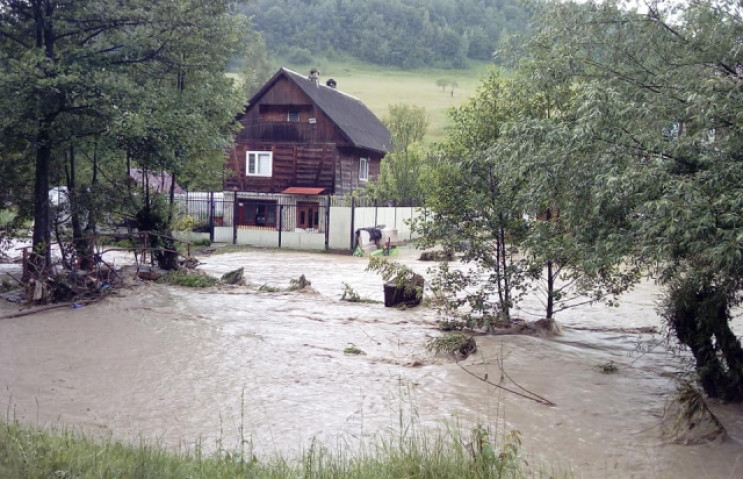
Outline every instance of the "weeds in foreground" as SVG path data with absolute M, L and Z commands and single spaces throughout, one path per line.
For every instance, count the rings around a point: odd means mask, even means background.
M 160 446 L 143 443 L 129 444 L 110 438 L 98 441 L 68 429 L 48 431 L 18 424 L 0 422 L 0 478 L 94 478 L 109 477 L 132 478 L 235 478 L 240 477 L 263 478 L 370 478 L 379 479 L 451 477 L 464 478 L 509 478 L 536 477 L 542 474 L 529 472 L 523 458 L 520 437 L 516 431 L 506 435 L 499 447 L 487 427 L 477 426 L 469 433 L 453 428 L 431 435 L 406 428 L 392 437 L 379 436 L 370 443 L 356 448 L 350 445 L 341 450 L 332 450 L 314 441 L 300 458 L 291 461 L 281 457 L 260 458 L 245 450 L 228 451 L 220 448 L 215 455 L 205 455 L 199 445 L 192 451 L 174 453 Z

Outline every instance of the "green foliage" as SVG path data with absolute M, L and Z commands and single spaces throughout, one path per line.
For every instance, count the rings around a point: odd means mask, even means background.
M 259 287 L 258 292 L 261 293 L 272 293 L 281 292 L 282 288 L 266 284 L 264 284 Z
M 355 345 L 356 344 L 350 343 L 349 344 L 345 349 L 344 347 L 343 353 L 346 355 L 365 355 L 366 353 Z
M 196 219 L 189 215 L 178 216 L 173 224 L 172 229 L 176 231 L 191 231 L 200 224 Z
M 436 80 L 436 85 L 442 89 L 442 91 L 444 91 L 448 85 L 449 86 L 451 84 L 451 80 L 449 79 L 444 78 L 440 78 Z
M 597 370 L 603 374 L 613 374 L 618 372 L 619 368 L 617 364 L 612 361 L 605 363 L 597 364 L 596 366 Z
M 406 104 L 397 104 L 388 106 L 388 113 L 382 120 L 390 131 L 393 152 L 386 155 L 381 165 L 379 178 L 376 185 L 369 185 L 371 195 L 384 201 L 393 200 L 402 205 L 418 203 L 423 199 L 428 169 L 426 154 L 420 145 L 425 135 L 429 123 L 429 119 L 425 108 Z
M 264 40 L 258 32 L 254 32 L 244 46 L 242 74 L 243 90 L 246 100 L 251 98 L 265 83 L 275 71 L 268 59 Z
M 344 290 L 340 299 L 341 301 L 356 302 L 360 302 L 363 300 L 358 293 L 354 290 L 350 284 L 344 282 Z
M 421 276 L 416 273 L 409 267 L 400 263 L 389 261 L 384 257 L 378 256 L 371 256 L 366 271 L 371 271 L 379 273 L 386 282 L 394 283 L 398 288 L 403 289 L 405 296 L 415 295 L 418 298 L 422 297 L 424 285 Z
M 19 288 L 18 284 L 10 278 L 5 276 L 0 279 L 0 293 L 4 293 Z
M 434 0 L 322 0 L 309 2 L 301 0 L 258 0 L 245 6 L 244 11 L 254 19 L 255 27 L 264 34 L 269 51 L 283 56 L 294 55 L 298 49 L 306 50 L 312 57 L 348 55 L 367 62 L 410 68 L 433 66 L 461 69 L 468 59 L 489 61 L 501 37 L 528 31 L 530 9 L 517 1 L 488 2 L 465 0 L 442 2 Z
M 186 270 L 176 270 L 174 271 L 170 271 L 160 277 L 156 282 L 179 286 L 195 288 L 204 288 L 216 286 L 219 282 L 219 280 L 203 272 L 194 272 Z
M 295 279 L 291 279 L 287 291 L 295 291 L 302 290 L 306 288 L 311 286 L 311 282 L 303 275 L 300 275 L 300 277 Z
M 556 304 L 567 296 L 558 286 L 559 279 L 595 300 L 621 293 L 638 278 L 639 267 L 646 268 L 670 290 L 663 312 L 678 340 L 693 351 L 702 385 L 708 395 L 743 400 L 739 386 L 743 371 L 743 350 L 729 327 L 729 309 L 739 303 L 743 280 L 743 257 L 740 246 L 743 235 L 743 171 L 740 152 L 743 145 L 741 74 L 738 41 L 743 31 L 736 0 L 700 1 L 681 4 L 660 1 L 647 5 L 648 13 L 640 13 L 616 2 L 552 3 L 540 7 L 536 35 L 518 47 L 513 65 L 518 68 L 518 82 L 511 84 L 510 117 L 500 125 L 500 138 L 489 151 L 501 161 L 500 175 L 511 180 L 520 210 L 543 220 L 532 221 L 521 243 L 529 256 L 547 264 L 548 299 Z
M 468 334 L 456 332 L 454 333 L 450 333 L 430 338 L 426 341 L 426 349 L 436 354 L 444 353 L 453 355 L 465 345 L 470 337 Z
M 192 245 L 198 247 L 207 247 L 211 246 L 211 242 L 208 238 L 204 238 L 202 239 L 198 239 L 192 242 Z
M 231 137 L 234 115 L 242 106 L 243 98 L 224 74 L 224 66 L 247 30 L 244 17 L 235 13 L 233 0 L 161 2 L 125 1 L 113 8 L 101 0 L 62 1 L 50 0 L 40 9 L 36 2 L 0 1 L 0 105 L 8 114 L 0 118 L 0 138 L 4 147 L 0 159 L 0 177 L 7 180 L 6 171 L 14 170 L 12 188 L 0 187 L 3 197 L 7 191 L 14 195 L 1 201 L 16 206 L 21 219 L 34 215 L 33 245 L 48 263 L 51 230 L 48 194 L 50 186 L 64 184 L 69 188 L 71 227 L 76 238 L 88 236 L 109 211 L 119 211 L 125 200 L 140 205 L 128 207 L 130 213 L 148 205 L 154 193 L 146 183 L 144 194 L 135 197 L 125 172 L 133 164 L 146 171 L 169 173 L 183 184 L 220 184 L 223 155 Z M 74 245 L 82 256 L 88 246 L 84 241 Z M 106 203 L 115 199 L 117 208 L 105 208 Z
M 377 303 L 379 302 L 372 299 L 366 298 L 361 297 L 353 288 L 349 283 L 343 282 L 344 289 L 342 294 L 340 300 L 343 301 L 358 303 Z

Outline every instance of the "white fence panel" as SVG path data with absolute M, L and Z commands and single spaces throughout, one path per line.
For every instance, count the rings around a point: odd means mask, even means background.
M 283 231 L 281 235 L 281 247 L 285 248 L 301 250 L 325 250 L 325 235 L 322 233 L 290 232 Z
M 330 214 L 329 237 L 329 248 L 333 250 L 350 250 L 352 246 L 351 243 L 351 208 L 345 207 L 330 207 Z
M 244 244 L 267 247 L 278 247 L 278 232 L 274 230 L 259 230 L 238 228 L 237 235 L 237 244 Z

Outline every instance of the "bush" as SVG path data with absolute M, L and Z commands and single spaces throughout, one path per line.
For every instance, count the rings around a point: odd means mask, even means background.
M 186 270 L 176 270 L 169 272 L 158 279 L 157 282 L 186 287 L 201 288 L 211 287 L 219 284 L 219 280 L 202 272 L 190 272 Z
M 426 344 L 426 349 L 437 354 L 445 353 L 454 357 L 455 359 L 460 360 L 465 358 L 477 350 L 476 342 L 473 337 L 463 333 L 455 332 L 457 333 L 450 333 L 429 339 Z
M 292 47 L 288 50 L 287 57 L 291 63 L 295 63 L 301 65 L 308 65 L 312 63 L 314 59 L 312 52 L 305 48 L 294 46 L 296 47 Z

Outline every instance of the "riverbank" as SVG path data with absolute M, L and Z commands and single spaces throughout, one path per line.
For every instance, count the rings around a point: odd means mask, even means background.
M 422 435 L 412 428 L 398 437 L 390 439 L 379 438 L 362 449 L 352 451 L 348 448 L 332 450 L 313 442 L 298 458 L 259 458 L 253 455 L 246 438 L 237 450 L 220 449 L 209 455 L 203 454 L 200 447 L 177 452 L 145 442 L 129 444 L 110 438 L 94 440 L 70 429 L 43 430 L 14 423 L 0 423 L 0 476 L 7 479 L 34 478 L 148 478 L 152 479 L 213 478 L 344 478 L 372 479 L 427 478 L 478 478 L 563 477 L 537 469 L 530 469 L 520 455 L 521 449 L 517 435 L 508 436 L 506 444 L 495 445 L 485 429 L 479 428 L 463 435 L 451 430 L 435 437 Z

